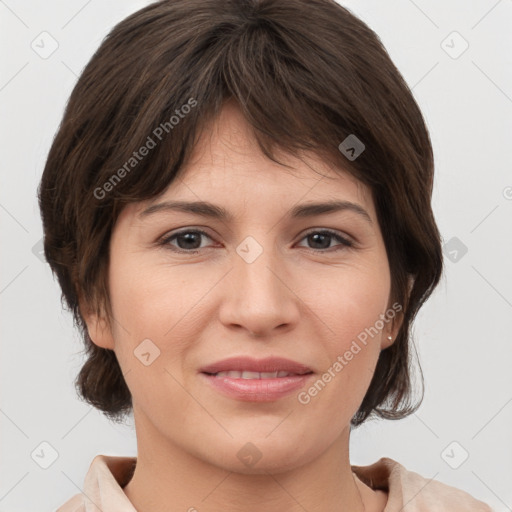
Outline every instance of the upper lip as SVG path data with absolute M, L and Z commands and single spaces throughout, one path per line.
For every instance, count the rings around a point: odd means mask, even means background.
M 204 373 L 214 374 L 219 372 L 228 371 L 241 371 L 264 372 L 268 372 L 285 371 L 294 374 L 302 375 L 313 372 L 310 368 L 300 363 L 288 359 L 277 357 L 270 357 L 262 359 L 257 359 L 245 356 L 238 356 L 222 360 L 208 365 L 201 368 L 200 371 Z

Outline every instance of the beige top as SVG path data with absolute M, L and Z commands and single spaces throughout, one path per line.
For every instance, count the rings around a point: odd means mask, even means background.
M 434 480 L 429 480 L 414 472 L 410 471 L 391 458 L 382 458 L 370 466 L 352 466 L 352 470 L 358 478 L 373 489 L 387 491 L 389 500 L 383 512 L 493 512 L 489 506 L 473 497 L 466 492 Z M 93 460 L 85 478 L 83 493 L 75 495 L 57 510 L 57 512 L 125 512 L 138 512 L 124 493 L 123 488 L 132 477 L 136 462 L 136 457 L 126 457 L 97 455 Z

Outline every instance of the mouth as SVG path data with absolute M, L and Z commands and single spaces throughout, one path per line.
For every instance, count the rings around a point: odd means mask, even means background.
M 238 379 L 270 379 L 281 378 L 291 376 L 303 375 L 307 373 L 302 374 L 298 374 L 285 371 L 263 372 L 258 372 L 243 370 L 245 371 L 235 371 L 232 370 L 228 371 L 222 371 L 215 373 L 211 373 L 203 372 L 209 375 L 216 377 L 226 377 Z
M 282 398 L 303 387 L 308 379 L 314 374 L 313 370 L 302 364 L 291 360 L 280 358 L 270 358 L 259 360 L 246 357 L 236 357 L 214 363 L 201 369 L 200 373 L 213 389 L 228 397 L 236 400 L 258 402 L 270 402 Z
M 201 368 L 200 371 L 207 374 L 249 379 L 258 378 L 268 378 L 285 377 L 289 375 L 303 375 L 307 373 L 312 373 L 312 369 L 301 363 L 289 359 L 278 357 L 269 357 L 262 359 L 257 359 L 246 356 L 237 356 L 215 362 Z M 230 373 L 233 375 L 225 375 Z

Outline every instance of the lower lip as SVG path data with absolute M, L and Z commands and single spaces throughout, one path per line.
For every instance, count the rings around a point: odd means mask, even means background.
M 258 379 L 248 379 L 224 377 L 216 377 L 212 375 L 201 373 L 202 376 L 218 391 L 231 398 L 243 401 L 260 402 L 269 402 L 274 401 L 286 396 L 303 387 L 308 379 L 314 374 L 298 375 L 278 378 Z

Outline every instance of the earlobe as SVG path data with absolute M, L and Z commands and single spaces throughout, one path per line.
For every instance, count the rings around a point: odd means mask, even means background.
M 104 317 L 99 315 L 95 312 L 92 312 L 91 309 L 83 305 L 82 301 L 80 301 L 80 308 L 82 316 L 86 324 L 88 333 L 91 340 L 94 344 L 102 348 L 114 350 L 114 341 L 110 326 Z
M 387 348 L 392 345 L 394 341 L 394 337 L 391 335 L 386 335 L 384 332 L 383 337 L 381 344 L 381 350 L 383 350 Z
M 400 316 L 392 319 L 389 326 L 383 330 L 382 335 L 381 350 L 385 349 L 391 346 L 396 340 L 399 331 L 402 324 L 403 317 L 400 313 Z
M 92 315 L 86 322 L 88 332 L 92 342 L 96 345 L 102 348 L 114 350 L 114 340 L 109 326 L 105 319 L 96 315 Z
M 404 312 L 401 306 L 399 311 L 391 321 L 391 325 L 386 330 L 385 328 L 382 334 L 381 351 L 391 346 L 395 342 L 403 322 L 404 318 Z M 415 278 L 411 275 L 409 275 L 408 282 L 408 295 L 409 297 L 415 282 Z
M 395 343 L 397 337 L 403 322 L 404 316 L 403 310 L 400 308 L 399 312 L 395 312 L 395 316 L 389 319 L 388 324 L 384 328 L 382 332 L 381 345 L 381 351 L 389 347 Z

